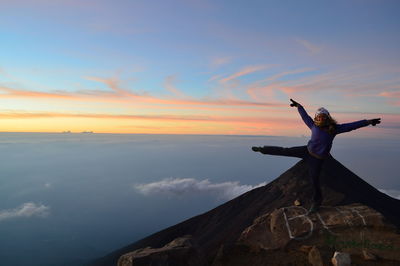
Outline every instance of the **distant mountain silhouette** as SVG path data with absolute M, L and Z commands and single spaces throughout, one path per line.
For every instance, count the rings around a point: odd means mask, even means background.
M 181 238 L 189 235 L 191 243 L 195 246 L 196 251 L 200 252 L 201 261 L 194 262 L 189 265 L 231 265 L 219 262 L 215 262 L 217 257 L 224 258 L 221 247 L 234 247 L 238 245 L 238 241 L 246 230 L 253 225 L 254 221 L 261 216 L 270 221 L 272 216 L 267 216 L 278 211 L 285 212 L 284 207 L 293 206 L 297 199 L 305 209 L 311 205 L 312 186 L 308 176 L 308 168 L 306 162 L 302 160 L 267 185 L 254 189 L 207 212 L 165 229 L 111 253 L 94 261 L 89 265 L 104 266 L 116 265 L 121 256 L 132 251 L 149 247 L 153 248 L 142 251 L 148 253 L 161 252 L 174 245 L 174 251 L 184 252 L 178 247 L 185 247 L 187 238 Z M 400 228 L 400 200 L 392 198 L 376 189 L 349 170 L 331 156 L 325 163 L 320 176 L 322 189 L 324 197 L 323 206 L 346 206 L 357 203 L 371 208 L 381 214 L 385 220 L 396 228 Z M 170 255 L 170 257 L 177 256 L 184 260 L 184 255 Z M 236 251 L 236 257 L 243 252 L 243 248 L 240 252 Z M 151 265 L 168 265 L 160 263 Z M 145 263 L 137 265 L 150 265 Z M 176 265 L 180 265 L 177 261 Z

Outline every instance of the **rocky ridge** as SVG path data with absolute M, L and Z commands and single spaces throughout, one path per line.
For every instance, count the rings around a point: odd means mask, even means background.
M 254 189 L 214 209 L 154 234 L 95 261 L 90 265 L 117 265 L 121 266 L 140 265 L 211 265 L 215 266 L 232 265 L 329 265 L 351 258 L 352 265 L 400 265 L 400 216 L 397 212 L 400 208 L 400 201 L 392 198 L 374 188 L 331 157 L 325 162 L 321 175 L 321 182 L 324 198 L 323 206 L 317 213 L 307 214 L 306 209 L 310 204 L 309 200 L 312 190 L 308 176 L 306 163 L 302 160 L 266 186 Z

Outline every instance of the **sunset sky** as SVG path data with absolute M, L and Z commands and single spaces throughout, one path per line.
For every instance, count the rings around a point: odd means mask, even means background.
M 358 136 L 396 138 L 400 136 L 400 2 L 387 0 L 304 1 L 168 0 L 160 1 L 95 0 L 0 0 L 0 132 L 60 132 L 69 130 L 73 132 L 90 131 L 105 133 L 233 134 L 301 136 L 309 134 L 307 126 L 303 125 L 296 110 L 289 107 L 289 98 L 295 99 L 304 105 L 311 116 L 319 106 L 325 106 L 340 123 L 369 118 L 382 117 L 382 124 L 375 128 L 370 127 L 354 134 Z

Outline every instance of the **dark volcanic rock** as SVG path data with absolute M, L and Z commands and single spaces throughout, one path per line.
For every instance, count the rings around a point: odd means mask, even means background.
M 337 250 L 361 257 L 365 257 L 368 249 L 384 261 L 398 261 L 400 264 L 400 235 L 396 233 L 397 228 L 386 220 L 380 213 L 364 205 L 358 204 L 349 205 L 332 207 L 322 207 L 316 214 L 308 214 L 304 208 L 296 206 L 292 206 L 275 210 L 256 219 L 252 225 L 244 230 L 238 241 L 242 244 L 249 246 L 251 250 L 263 250 L 271 252 L 281 249 L 300 250 L 306 245 L 314 247 L 309 251 L 309 261 L 314 265 L 324 265 L 321 261 L 328 262 L 334 251 Z
M 267 260 L 273 265 L 308 265 L 308 253 L 300 250 L 301 246 L 316 246 L 322 257 L 335 251 L 341 241 L 358 241 L 358 239 L 348 238 L 344 239 L 338 238 L 334 240 L 336 244 L 331 246 L 321 240 L 326 238 L 326 229 L 322 223 L 315 223 L 315 227 L 312 231 L 315 240 L 293 240 L 285 228 L 284 212 L 291 217 L 296 214 L 305 215 L 303 207 L 308 208 L 311 202 L 312 188 L 308 175 L 308 169 L 306 163 L 302 160 L 273 181 L 265 186 L 254 189 L 203 214 L 199 215 L 147 237 L 95 261 L 90 265 L 107 266 L 116 265 L 119 258 L 124 254 L 148 247 L 155 250 L 163 247 L 175 239 L 189 234 L 197 245 L 197 252 L 201 253 L 206 261 L 204 265 L 264 265 Z M 373 226 L 378 232 L 391 237 L 400 226 L 400 216 L 397 212 L 400 208 L 400 201 L 392 198 L 374 188 L 346 168 L 333 158 L 329 158 L 325 163 L 320 176 L 325 207 L 317 214 L 310 218 L 314 222 L 319 221 L 319 215 L 331 231 L 339 230 L 349 236 L 357 236 L 365 231 L 365 227 L 361 218 L 357 218 L 356 212 L 346 214 L 349 221 L 355 225 L 352 229 L 345 229 L 345 219 L 338 213 L 338 209 L 348 213 L 350 207 L 373 215 L 366 220 L 377 219 Z M 265 230 L 256 241 L 258 245 L 244 243 L 243 232 L 256 224 L 257 219 L 265 224 Z M 308 236 L 311 225 L 304 219 L 304 224 L 298 222 L 295 227 L 291 227 L 292 236 L 299 237 Z M 352 254 L 352 260 L 363 260 L 363 254 L 361 250 L 358 254 Z M 393 261 L 399 259 L 382 253 L 380 255 Z M 296 199 L 300 201 L 303 206 L 292 206 Z M 394 249 L 399 249 L 398 242 L 393 240 Z M 364 261 L 362 265 L 369 265 L 369 261 Z M 374 234 L 374 239 L 378 239 L 378 233 Z M 384 245 L 380 242 L 373 245 Z M 372 247 L 365 244 L 368 250 Z M 373 249 L 370 253 L 377 254 Z
M 185 237 L 180 237 L 172 241 L 163 247 L 154 249 L 150 247 L 145 248 L 136 250 L 128 253 L 120 257 L 118 261 L 118 266 L 146 266 L 150 265 L 165 266 L 171 265 L 178 266 L 201 266 L 206 264 L 202 256 L 199 251 L 193 243 L 191 236 L 183 236 Z
M 254 249 L 261 249 L 270 250 L 283 248 L 295 240 L 301 240 L 302 245 L 317 245 L 308 241 L 316 237 L 320 240 L 320 235 L 326 233 L 328 244 L 338 246 L 346 239 L 354 241 L 361 244 L 367 239 L 375 243 L 380 243 L 387 242 L 400 247 L 400 235 L 396 235 L 396 227 L 386 221 L 382 215 L 374 210 L 364 205 L 356 204 L 349 205 L 332 207 L 328 206 L 322 206 L 320 210 L 314 214 L 307 214 L 307 210 L 302 207 L 292 206 L 278 209 L 257 218 L 252 225 L 244 230 L 238 241 L 250 246 Z M 318 243 L 319 246 L 324 243 Z

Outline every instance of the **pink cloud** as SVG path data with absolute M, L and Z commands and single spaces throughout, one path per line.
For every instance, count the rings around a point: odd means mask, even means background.
M 90 77 L 86 77 L 87 80 L 89 80 L 105 84 L 105 85 L 117 94 L 117 95 L 122 96 L 135 97 L 141 95 L 136 94 L 121 88 L 120 85 L 120 80 L 116 78 L 108 78 Z
M 167 76 L 164 81 L 164 87 L 171 93 L 175 96 L 179 98 L 183 98 L 187 96 L 175 86 L 178 80 L 176 75 L 169 75 L 171 76 Z
M 168 114 L 146 115 L 122 114 L 113 114 L 91 113 L 77 113 L 55 112 L 26 112 L 13 111 L 9 112 L 0 112 L 0 119 L 12 119 L 19 118 L 23 119 L 28 118 L 44 118 L 67 117 L 78 118 L 121 119 L 132 119 L 155 120 L 166 120 L 203 121 L 228 122 L 251 123 L 264 123 L 268 122 L 279 123 L 291 123 L 300 119 L 296 116 L 289 118 L 265 116 L 261 116 L 235 115 L 237 116 L 229 115 L 176 115 Z M 282 112 L 277 112 L 275 113 L 279 114 Z
M 216 74 L 218 75 L 214 75 L 208 79 L 208 82 L 211 82 L 222 78 L 222 75 L 220 74 Z
M 396 91 L 388 92 L 384 91 L 386 92 L 382 92 L 378 95 L 380 96 L 387 97 L 387 98 L 391 98 L 395 97 L 396 98 L 400 98 L 400 91 Z
M 177 128 L 187 133 L 209 133 L 224 134 L 224 132 L 230 134 L 261 134 L 284 135 L 310 135 L 309 129 L 304 124 L 294 108 L 291 113 L 283 113 L 278 111 L 265 113 L 265 115 L 244 114 L 236 115 L 184 115 L 162 114 L 151 115 L 129 114 L 79 113 L 47 112 L 0 112 L 0 119 L 39 119 L 48 118 L 105 119 L 109 119 L 121 121 L 121 128 L 128 128 L 144 130 L 143 133 L 147 129 L 158 133 L 167 132 L 173 132 L 178 133 Z M 338 117 L 340 123 L 344 123 L 359 120 L 366 118 L 368 119 L 378 117 L 382 117 L 382 123 L 376 127 L 363 130 L 360 134 L 363 136 L 371 136 L 383 133 L 389 136 L 397 133 L 400 129 L 400 114 L 373 114 L 351 113 L 339 113 L 333 115 Z M 127 121 L 123 123 L 146 121 L 153 121 L 158 125 L 135 125 L 123 124 L 122 121 Z M 168 122 L 177 122 L 177 126 L 173 126 Z
M 84 101 L 113 102 L 118 102 L 131 103 L 129 102 L 160 105 L 158 104 L 175 106 L 178 105 L 199 106 L 238 106 L 269 107 L 273 106 L 278 107 L 283 105 L 281 103 L 273 102 L 261 102 L 236 99 L 218 98 L 220 99 L 193 99 L 186 97 L 177 90 L 175 94 L 181 94 L 181 98 L 162 98 L 149 95 L 146 93 L 140 94 L 121 88 L 119 80 L 115 79 L 107 79 L 95 77 L 87 77 L 86 79 L 101 83 L 107 86 L 111 91 L 93 90 L 83 90 L 76 92 L 59 91 L 53 92 L 46 92 L 32 91 L 20 89 L 16 89 L 3 86 L 0 89 L 3 92 L 0 97 L 7 98 L 32 98 L 41 99 L 58 98 L 64 100 Z M 171 86 L 173 80 L 168 80 Z M 174 87 L 170 87 L 170 89 L 174 89 Z
M 3 86 L 1 86 L 0 89 L 0 98 L 16 98 L 20 97 L 41 98 L 53 98 L 68 99 L 72 100 L 77 98 L 71 94 L 60 92 L 56 92 L 52 93 L 35 91 L 23 90 L 15 89 Z
M 288 88 L 283 88 L 288 81 L 280 81 L 277 79 L 295 74 L 309 72 L 315 69 L 309 68 L 301 68 L 299 69 L 291 70 L 278 73 L 267 78 L 256 82 L 252 84 L 247 88 L 246 93 L 253 99 L 267 99 L 265 98 L 272 99 L 274 96 L 274 91 L 279 90 L 283 91 L 288 94 L 291 92 Z
M 308 68 L 303 68 L 286 71 L 278 73 L 264 80 L 265 81 L 274 81 L 280 78 L 291 75 L 296 74 L 308 72 L 315 70 L 314 68 L 310 68 L 306 67 Z
M 216 67 L 230 63 L 232 61 L 232 57 L 217 57 L 219 58 L 214 58 L 212 61 L 211 65 L 215 67 Z
M 383 97 L 388 98 L 389 102 L 390 102 L 397 106 L 400 106 L 400 91 L 384 91 L 380 93 L 379 92 L 379 96 Z
M 309 51 L 312 54 L 317 54 L 321 52 L 322 51 L 322 47 L 314 44 L 309 41 L 302 39 L 297 39 L 296 41 Z
M 221 83 L 226 83 L 239 77 L 246 75 L 265 69 L 267 67 L 264 65 L 259 65 L 257 66 L 252 66 L 246 67 L 235 73 L 227 77 L 220 80 Z
M 286 75 L 310 71 L 314 69 L 307 68 L 279 73 L 266 79 L 255 82 L 249 85 L 246 89 L 247 94 L 253 99 L 272 99 L 275 92 L 280 91 L 291 97 L 302 97 L 308 93 L 313 93 L 317 92 L 320 96 L 326 93 L 333 93 L 347 97 L 355 96 L 358 97 L 378 97 L 378 94 L 385 91 L 391 91 L 400 81 L 397 75 L 389 75 L 382 80 L 383 71 L 374 67 L 364 66 L 354 66 L 322 73 L 315 72 L 305 76 L 301 75 L 289 80 L 277 80 Z M 390 97 L 395 97 L 394 94 L 383 93 L 380 96 L 390 95 Z

